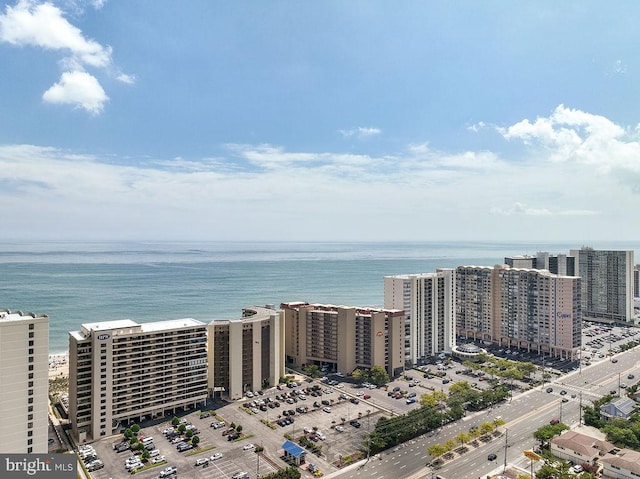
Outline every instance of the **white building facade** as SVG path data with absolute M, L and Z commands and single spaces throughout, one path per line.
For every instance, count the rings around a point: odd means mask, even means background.
M 49 320 L 48 316 L 0 309 L 0 408 L 4 420 L 0 422 L 0 432 L 3 453 L 48 453 L 48 376 Z
M 450 354 L 455 344 L 456 323 L 455 318 L 456 293 L 455 286 L 455 269 L 439 269 L 434 273 L 429 273 L 388 276 L 384 278 L 384 307 L 387 309 L 404 310 L 405 338 L 405 363 L 410 364 L 417 364 L 429 357 L 442 353 Z
M 206 325 L 199 321 L 189 318 L 139 324 L 129 319 L 83 324 L 80 330 L 69 333 L 69 418 L 71 422 L 73 436 L 81 442 L 94 440 L 111 434 L 122 425 L 166 415 L 181 410 L 193 408 L 205 402 L 208 396 L 207 375 Z

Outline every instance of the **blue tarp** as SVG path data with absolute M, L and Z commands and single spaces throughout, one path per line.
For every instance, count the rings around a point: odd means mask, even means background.
M 284 451 L 296 458 L 300 457 L 301 455 L 305 453 L 305 450 L 301 447 L 294 443 L 288 440 L 283 444 L 282 449 L 283 447 Z

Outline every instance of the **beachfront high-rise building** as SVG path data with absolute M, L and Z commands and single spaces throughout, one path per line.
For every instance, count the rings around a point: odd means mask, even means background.
M 434 273 L 429 273 L 388 276 L 384 278 L 384 305 L 385 309 L 404 310 L 404 334 L 405 360 L 407 365 L 420 363 L 425 359 L 441 353 L 450 353 L 455 345 L 455 305 L 456 301 L 455 292 L 455 269 L 439 269 Z
M 208 386 L 214 395 L 234 400 L 242 398 L 246 391 L 255 391 L 278 384 L 280 378 L 285 374 L 284 361 L 284 313 L 271 308 L 252 307 L 243 309 L 242 318 L 229 320 L 215 320 L 208 324 Z
M 46 454 L 48 450 L 48 378 L 49 316 L 25 312 L 0 309 L 0 410 L 3 416 L 0 426 L 0 435 L 3 443 L 2 452 L 19 454 L 32 453 Z
M 375 365 L 383 367 L 391 377 L 402 373 L 404 366 L 404 313 L 400 310 L 340 306 L 299 302 L 281 303 L 285 318 L 285 330 L 286 362 L 296 367 L 311 365 L 326 367 L 331 371 L 349 373 L 356 369 L 370 369 Z
M 205 402 L 208 396 L 207 375 L 206 324 L 189 318 L 139 324 L 129 319 L 83 324 L 80 330 L 69 333 L 69 415 L 73 436 L 81 442 L 93 440 L 111 434 L 122 425 L 146 419 L 159 417 L 185 409 L 194 408 Z
M 460 335 L 507 347 L 514 347 L 565 358 L 575 359 L 581 344 L 581 324 L 582 320 L 580 278 L 553 274 L 546 270 L 511 268 L 505 264 L 493 267 L 461 266 L 456 269 L 457 319 L 457 330 Z
M 579 250 L 571 250 L 570 255 L 575 257 L 576 267 L 576 274 L 582 278 L 582 306 L 583 314 L 586 318 L 605 319 L 617 322 L 634 322 L 633 293 L 633 276 L 634 254 L 633 250 L 598 250 L 588 247 L 584 247 Z
M 547 252 L 538 252 L 535 257 L 527 255 L 505 257 L 504 263 L 513 268 L 518 268 L 547 270 L 552 273 L 567 276 L 575 276 L 575 258 L 563 254 L 551 255 Z
M 498 290 L 494 285 L 496 281 L 494 277 L 496 268 L 487 266 L 461 266 L 456 269 L 456 328 L 457 332 L 467 338 L 492 342 L 494 338 L 494 332 L 499 328 L 494 312 L 494 304 L 498 299 L 494 297 Z

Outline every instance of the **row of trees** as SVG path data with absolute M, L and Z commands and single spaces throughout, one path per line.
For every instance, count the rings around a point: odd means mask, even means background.
M 356 369 L 350 374 L 358 383 L 369 382 L 378 386 L 386 385 L 390 380 L 388 373 L 381 365 L 375 365 L 370 369 Z M 318 366 L 312 364 L 303 368 L 303 372 L 308 376 L 315 378 L 320 377 L 322 373 Z
M 282 470 L 275 472 L 262 476 L 262 479 L 300 479 L 301 475 L 300 470 L 294 466 L 290 466 Z
M 492 356 L 482 353 L 477 356 L 475 361 L 468 360 L 464 362 L 465 367 L 474 370 L 478 369 L 487 374 L 509 380 L 522 380 L 537 371 L 537 366 L 530 362 L 513 361 Z
M 447 453 L 459 446 L 463 446 L 468 443 L 480 437 L 491 433 L 496 430 L 497 427 L 504 424 L 503 419 L 496 419 L 492 422 L 487 422 L 483 423 L 477 428 L 470 429 L 468 433 L 464 432 L 459 433 L 455 438 L 449 440 L 443 444 L 433 444 L 427 448 L 427 452 L 433 457 L 438 457 Z

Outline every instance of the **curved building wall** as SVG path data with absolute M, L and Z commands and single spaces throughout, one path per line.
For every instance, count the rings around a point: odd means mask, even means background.
M 243 309 L 241 318 L 228 320 L 215 320 L 208 324 L 208 354 L 209 370 L 208 385 L 213 395 L 234 400 L 242 398 L 246 391 L 254 391 L 276 385 L 284 372 L 284 324 L 283 313 L 274 309 L 262 307 L 252 307 Z

